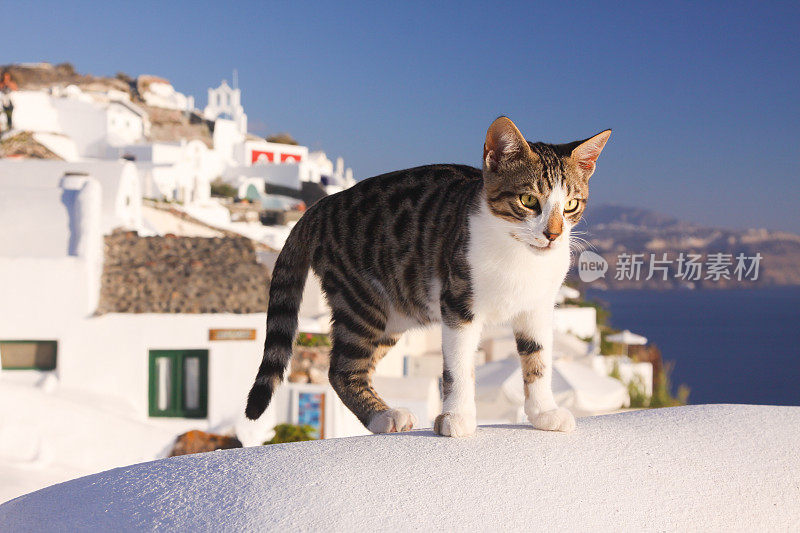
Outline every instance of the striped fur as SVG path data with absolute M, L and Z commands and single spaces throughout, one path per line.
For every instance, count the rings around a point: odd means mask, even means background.
M 297 313 L 309 267 L 318 275 L 332 312 L 332 347 L 329 380 L 343 402 L 367 428 L 377 432 L 407 430 L 413 425 L 413 416 L 405 410 L 390 409 L 370 384 L 375 365 L 407 329 L 437 322 L 443 323 L 444 376 L 443 381 L 445 411 L 437 420 L 437 432 L 460 437 L 475 431 L 473 358 L 483 323 L 510 319 L 533 304 L 523 297 L 534 287 L 534 298 L 552 311 L 553 299 L 568 266 L 563 254 L 571 226 L 578 220 L 587 196 L 588 170 L 574 157 L 582 142 L 571 145 L 527 144 L 508 118 L 500 118 L 491 126 L 484 149 L 484 169 L 458 165 L 430 165 L 373 177 L 313 205 L 293 229 L 276 263 L 270 288 L 264 356 L 248 400 L 246 415 L 253 420 L 264 412 L 287 367 L 297 331 Z M 547 380 L 549 341 L 540 339 L 547 328 L 521 323 L 517 338 L 520 353 L 530 361 L 525 381 Z M 539 238 L 527 234 L 541 226 L 544 214 L 553 219 L 545 227 L 556 228 L 554 220 L 560 216 L 565 236 L 548 243 L 549 255 L 539 253 Z M 578 196 L 583 204 L 577 214 L 561 214 L 562 202 Z M 535 194 L 541 200 L 541 211 L 525 208 L 520 202 L 520 194 Z M 527 282 L 529 268 L 543 269 L 538 278 L 545 290 Z M 581 157 L 596 157 L 595 151 Z
M 461 165 L 433 165 L 378 176 L 361 182 L 346 191 L 324 198 L 311 207 L 292 231 L 276 263 L 271 284 L 264 357 L 248 400 L 247 417 L 257 419 L 268 405 L 275 387 L 280 382 L 291 355 L 291 342 L 297 331 L 297 313 L 309 265 L 319 277 L 331 309 L 333 322 L 330 382 L 346 405 L 367 425 L 374 414 L 389 409 L 370 386 L 370 377 L 377 361 L 395 344 L 400 332 L 386 331 L 390 313 L 400 314 L 414 324 L 425 325 L 441 319 L 454 326 L 471 320 L 472 297 L 465 251 L 468 238 L 466 219 L 482 193 L 481 170 Z M 431 301 L 440 301 L 433 309 Z

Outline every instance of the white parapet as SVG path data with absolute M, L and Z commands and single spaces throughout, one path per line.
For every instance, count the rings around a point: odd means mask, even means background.
M 535 430 L 526 425 L 481 426 L 473 439 L 439 438 L 429 431 L 275 445 L 170 458 L 113 470 L 44 489 L 0 506 L 0 523 L 10 531 L 208 530 L 241 531 L 263 530 L 402 531 L 484 531 L 493 529 L 531 531 L 795 531 L 800 523 L 800 499 L 797 486 L 800 470 L 795 444 L 800 440 L 800 407 L 717 405 L 650 410 L 579 419 L 576 431 L 569 435 Z

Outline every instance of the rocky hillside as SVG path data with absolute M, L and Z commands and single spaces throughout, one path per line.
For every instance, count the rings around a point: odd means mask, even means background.
M 176 110 L 157 108 L 137 101 L 137 105 L 147 112 L 151 125 L 149 139 L 155 142 L 159 141 L 168 142 L 178 140 L 200 140 L 210 148 L 213 146 L 213 123 L 205 119 L 198 112 L 186 113 Z
M 598 253 L 609 263 L 609 269 L 605 277 L 592 282 L 590 286 L 598 288 L 670 288 L 684 286 L 699 288 L 726 288 L 777 285 L 800 285 L 800 236 L 791 233 L 762 230 L 740 231 L 706 227 L 682 222 L 672 217 L 643 209 L 606 205 L 589 208 L 580 229 L 588 231 L 589 249 Z M 615 279 L 621 254 L 644 254 L 640 280 Z M 748 257 L 762 256 L 757 280 L 738 281 L 733 274 L 736 263 L 735 257 L 741 253 Z M 681 253 L 699 255 L 704 266 L 700 280 L 684 280 L 679 276 L 677 259 Z M 732 254 L 733 263 L 730 267 L 731 279 L 706 279 L 709 254 Z M 650 253 L 661 259 L 665 253 L 667 260 L 673 261 L 669 268 L 668 280 L 664 281 L 658 271 L 651 280 L 645 280 L 649 273 Z M 574 265 L 571 277 L 579 279 Z
M 258 313 L 266 311 L 269 280 L 268 268 L 257 262 L 253 242 L 243 237 L 204 238 L 196 237 L 139 237 L 135 232 L 117 232 L 105 238 L 105 260 L 98 313 Z
M 54 86 L 60 86 L 75 85 L 86 91 L 105 91 L 113 89 L 132 94 L 130 78 L 121 73 L 114 77 L 106 77 L 81 74 L 76 71 L 72 64 L 66 63 L 55 65 L 47 63 L 36 63 L 34 64 L 12 64 L 0 66 L 0 71 L 8 70 L 20 89 L 32 90 L 45 89 Z

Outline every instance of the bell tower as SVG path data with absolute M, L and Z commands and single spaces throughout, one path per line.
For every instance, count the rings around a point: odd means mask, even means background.
M 241 94 L 240 89 L 230 87 L 224 79 L 218 88 L 208 88 L 208 104 L 204 110 L 204 115 L 207 120 L 214 120 L 221 118 L 231 120 L 236 124 L 237 129 L 241 135 L 246 135 L 247 131 L 247 117 L 243 110 L 241 103 Z

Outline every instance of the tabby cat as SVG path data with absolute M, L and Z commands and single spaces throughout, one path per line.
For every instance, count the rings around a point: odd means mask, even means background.
M 511 120 L 501 116 L 490 125 L 483 149 L 483 170 L 463 165 L 429 165 L 368 178 L 349 189 L 317 201 L 295 225 L 276 262 L 270 287 L 264 355 L 246 406 L 246 416 L 254 420 L 264 412 L 288 365 L 298 324 L 298 311 L 309 267 L 319 276 L 332 312 L 332 345 L 329 380 L 339 397 L 369 430 L 376 433 L 407 431 L 417 422 L 409 410 L 389 408 L 370 384 L 375 365 L 406 330 L 442 322 L 443 379 L 443 413 L 436 418 L 434 429 L 440 435 L 462 437 L 476 432 L 474 357 L 484 324 L 511 322 L 523 372 L 526 416 L 537 429 L 572 432 L 576 424 L 570 411 L 557 407 L 551 389 L 554 303 L 570 263 L 570 233 L 586 207 L 589 177 L 612 131 L 606 130 L 586 140 L 557 145 L 527 142 Z

